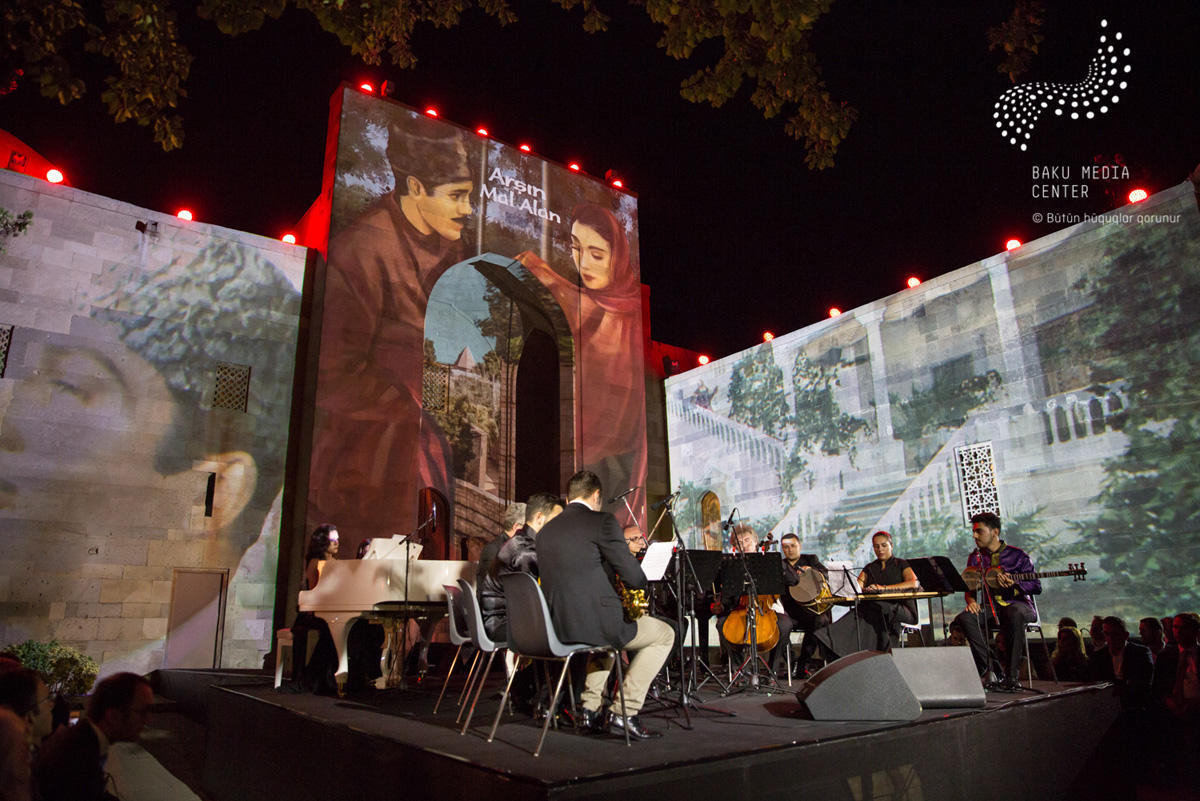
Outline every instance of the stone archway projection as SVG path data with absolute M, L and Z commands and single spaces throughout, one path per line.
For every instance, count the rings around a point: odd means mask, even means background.
M 449 457 L 443 465 L 433 465 L 423 473 L 452 477 L 449 487 L 453 501 L 446 551 L 468 559 L 473 551 L 470 541 L 485 541 L 496 530 L 504 507 L 537 491 L 559 492 L 574 467 L 570 446 L 573 423 L 572 341 L 569 328 L 557 303 L 520 263 L 490 253 L 448 269 L 432 290 L 425 320 L 422 396 L 422 425 L 428 428 L 421 440 L 444 442 L 446 446 L 421 457 Z

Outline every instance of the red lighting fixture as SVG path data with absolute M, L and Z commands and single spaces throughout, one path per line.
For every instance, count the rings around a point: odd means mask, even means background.
M 193 213 L 189 210 L 185 208 L 178 211 L 176 215 L 179 219 L 189 222 L 193 220 Z
M 281 241 L 287 244 L 296 244 L 296 236 L 292 233 L 286 233 L 281 237 Z
M 426 115 L 433 118 L 436 118 L 440 115 L 437 109 L 433 107 L 429 107 L 424 110 L 424 112 Z
M 576 162 L 572 162 L 568 164 L 568 168 L 572 171 L 579 172 L 581 168 L 580 164 Z
M 618 178 L 619 179 L 615 179 L 611 182 L 614 187 L 619 188 L 623 188 L 624 185 L 622 180 Z
M 1150 194 L 1144 189 L 1140 188 L 1136 188 L 1129 193 L 1128 197 L 1129 203 L 1137 203 L 1146 200 Z
M 706 365 L 710 363 L 710 358 L 706 355 L 700 355 L 698 358 L 698 363 L 701 365 Z
M 770 331 L 765 331 L 762 336 L 764 342 L 771 342 L 776 336 Z
M 918 287 L 921 283 L 921 281 L 918 277 L 912 276 L 907 279 L 907 285 L 910 289 Z
M 53 184 L 62 183 L 64 180 L 64 176 L 62 172 L 55 168 L 51 168 L 46 173 L 45 177 L 46 181 Z
M 359 86 L 360 90 L 369 94 L 374 94 L 375 90 L 374 85 L 369 82 L 362 82 Z
M 477 135 L 485 137 L 489 136 L 489 132 L 487 128 L 483 127 L 476 128 Z
M 1008 240 L 1005 245 L 1006 251 L 1011 251 L 1019 248 L 1023 243 L 1019 240 L 1014 238 Z
M 529 144 L 522 144 L 518 146 L 520 150 L 527 153 L 529 153 L 533 150 Z
M 828 311 L 829 317 L 833 318 L 841 315 L 842 311 L 837 307 L 831 307 Z

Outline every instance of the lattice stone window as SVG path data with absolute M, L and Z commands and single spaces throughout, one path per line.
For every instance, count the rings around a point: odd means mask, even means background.
M 218 362 L 216 368 L 215 386 L 212 407 L 246 412 L 247 408 L 251 367 L 246 365 Z
M 990 441 L 969 445 L 955 447 L 955 457 L 959 481 L 964 523 L 968 523 L 973 515 L 983 512 L 991 512 L 1000 516 L 1000 507 L 994 462 L 992 443 Z
M 4 377 L 6 369 L 8 356 L 13 334 L 14 327 L 0 325 L 0 378 Z

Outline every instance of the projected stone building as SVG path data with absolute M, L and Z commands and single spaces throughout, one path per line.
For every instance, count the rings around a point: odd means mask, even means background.
M 1197 397 L 1195 295 L 1200 284 L 1200 224 L 1192 184 L 1185 183 L 1126 210 L 1125 219 L 1081 224 L 666 381 L 671 474 L 689 502 L 680 515 L 696 545 L 718 512 L 702 512 L 703 500 L 733 508 L 762 531 L 802 534 L 806 551 L 866 564 L 871 533 L 882 528 L 896 535 L 898 554 L 910 556 L 946 554 L 961 562 L 972 545 L 965 520 L 971 511 L 996 507 L 1006 521 L 1006 535 L 1051 570 L 1084 560 L 1089 571 L 1085 584 L 1046 582 L 1043 607 L 1086 619 L 1102 608 L 1132 617 L 1194 607 L 1200 599 L 1192 564 L 1200 533 L 1191 515 L 1200 500 L 1191 481 L 1200 453 L 1191 432 Z

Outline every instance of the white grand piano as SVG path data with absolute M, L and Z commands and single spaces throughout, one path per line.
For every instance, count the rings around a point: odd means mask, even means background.
M 384 625 L 389 634 L 384 654 L 384 675 L 389 687 L 398 683 L 402 648 L 396 647 L 400 614 L 413 617 L 444 614 L 446 610 L 446 595 L 442 585 L 455 585 L 459 577 L 473 582 L 475 563 L 462 561 L 385 558 L 354 560 L 331 560 L 325 563 L 317 588 L 299 592 L 298 605 L 301 612 L 310 612 L 327 622 L 338 654 L 337 682 L 343 686 L 348 673 L 347 639 L 350 623 L 359 618 L 378 619 L 385 618 L 376 604 L 387 602 L 396 607 L 385 615 L 393 625 Z

